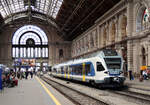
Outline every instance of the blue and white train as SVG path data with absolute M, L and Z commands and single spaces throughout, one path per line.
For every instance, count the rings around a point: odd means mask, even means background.
M 99 52 L 99 53 L 94 56 L 89 58 L 81 59 L 70 61 L 64 63 L 58 64 L 52 67 L 52 75 L 56 77 L 58 77 L 75 80 L 91 83 L 92 85 L 103 86 L 123 86 L 124 80 L 125 82 L 125 78 L 123 75 L 123 60 L 121 56 L 114 50 L 108 49 L 106 49 Z

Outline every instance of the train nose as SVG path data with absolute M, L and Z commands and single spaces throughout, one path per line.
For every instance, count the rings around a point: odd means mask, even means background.
M 121 77 L 123 78 L 119 77 L 114 77 L 113 80 L 115 82 L 121 83 L 125 81 L 125 78 Z

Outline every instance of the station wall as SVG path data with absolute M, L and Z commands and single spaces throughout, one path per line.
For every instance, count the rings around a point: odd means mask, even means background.
M 124 61 L 127 65 L 128 69 L 124 71 L 127 72 L 128 70 L 132 70 L 135 76 L 139 76 L 140 70 L 140 66 L 145 65 L 150 67 L 150 15 L 149 17 L 150 11 L 150 1 L 148 0 L 122 0 L 112 8 L 96 21 L 95 20 L 95 24 L 80 36 L 73 40 L 72 45 L 72 49 L 71 54 L 72 58 L 78 58 L 82 56 L 88 56 L 88 55 L 106 48 L 110 48 L 115 49 L 123 56 L 124 60 Z

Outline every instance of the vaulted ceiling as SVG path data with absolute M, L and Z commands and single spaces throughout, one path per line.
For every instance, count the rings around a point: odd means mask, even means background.
M 1 13 L 0 17 L 0 21 L 1 23 L 5 20 L 9 18 L 12 18 L 12 21 L 15 14 L 16 14 L 25 12 L 28 16 L 29 18 L 33 16 L 32 15 L 33 13 L 37 13 L 45 15 L 47 17 L 51 17 L 55 21 L 59 28 L 58 31 L 64 34 L 59 34 L 66 40 L 72 40 L 85 31 L 94 24 L 94 22 L 111 8 L 115 5 L 122 0 L 0 0 L 0 13 Z

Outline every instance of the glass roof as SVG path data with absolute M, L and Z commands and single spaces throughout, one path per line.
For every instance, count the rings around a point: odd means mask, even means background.
M 19 12 L 26 11 L 30 8 L 28 7 L 31 7 L 32 11 L 35 11 L 46 14 L 53 17 L 54 18 L 56 18 L 58 12 L 62 4 L 63 0 L 0 0 L 0 12 L 1 14 L 4 18 L 8 16 L 12 16 L 13 13 L 17 13 Z

